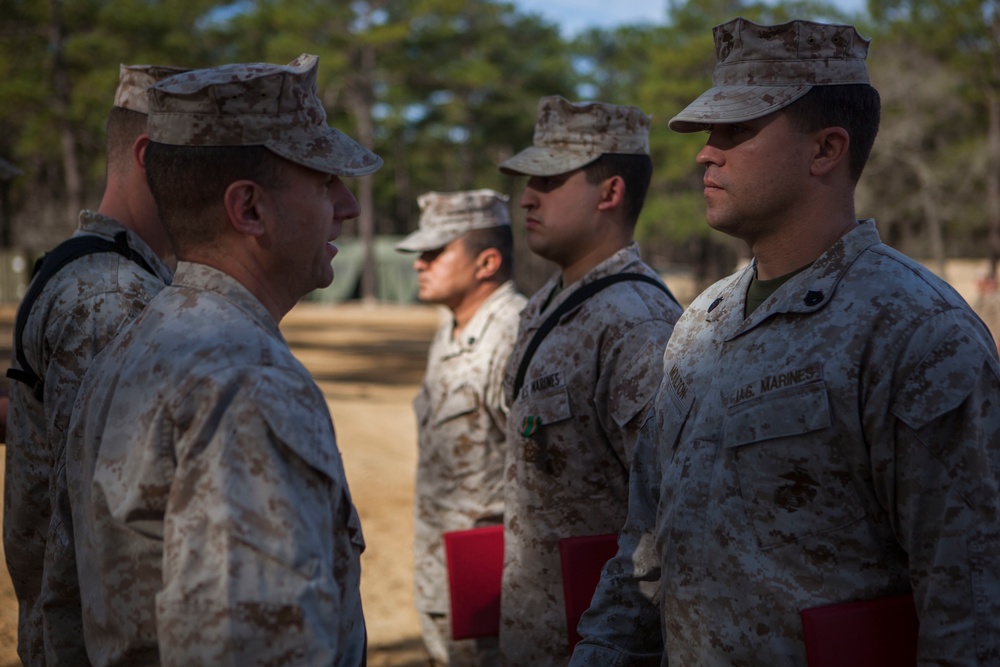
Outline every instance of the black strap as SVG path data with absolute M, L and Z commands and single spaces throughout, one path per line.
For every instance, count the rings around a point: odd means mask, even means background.
M 29 314 L 35 302 L 50 279 L 63 267 L 78 258 L 98 252 L 115 252 L 134 262 L 151 274 L 157 276 L 156 272 L 143 257 L 129 246 L 126 231 L 121 231 L 115 235 L 113 241 L 89 234 L 71 237 L 38 259 L 33 267 L 31 284 L 18 309 L 15 324 L 14 343 L 16 359 L 20 368 L 9 368 L 6 373 L 7 378 L 27 384 L 32 390 L 37 400 L 41 401 L 43 394 L 43 381 L 31 367 L 26 358 L 23 347 L 22 338 Z
M 664 292 L 670 299 L 679 304 L 668 288 L 660 281 L 647 275 L 636 273 L 620 273 L 604 277 L 583 286 L 573 293 L 549 315 L 537 331 L 529 343 L 522 357 L 514 380 L 512 400 L 516 400 L 520 392 L 528 366 L 534 354 L 544 338 L 556 326 L 563 315 L 598 292 L 611 285 L 619 282 L 628 281 L 644 282 L 652 285 Z

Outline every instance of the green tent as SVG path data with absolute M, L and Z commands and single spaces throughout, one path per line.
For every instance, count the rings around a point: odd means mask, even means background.
M 418 288 L 416 274 L 413 268 L 414 254 L 397 252 L 394 247 L 404 236 L 378 236 L 375 241 L 376 283 L 376 297 L 378 302 L 404 304 L 416 302 Z M 359 239 L 337 240 L 338 253 L 334 259 L 335 279 L 329 287 L 314 291 L 305 299 L 310 302 L 329 303 L 338 303 L 360 297 L 360 284 L 362 272 L 363 248 Z

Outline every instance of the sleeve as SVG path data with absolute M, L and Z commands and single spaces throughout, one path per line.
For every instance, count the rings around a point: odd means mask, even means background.
M 618 541 L 618 553 L 605 565 L 590 607 L 581 618 L 577 629 L 583 640 L 576 645 L 570 663 L 571 667 L 616 667 L 661 665 L 663 646 L 659 608 L 661 569 L 654 542 L 661 473 L 657 444 L 658 418 L 655 410 L 642 427 L 635 448 L 635 456 L 631 467 L 628 515 Z
M 76 394 L 83 376 L 92 359 L 112 339 L 122 323 L 136 313 L 123 308 L 121 303 L 103 294 L 68 308 L 51 305 L 46 312 L 46 303 L 36 302 L 23 336 L 26 358 L 44 382 L 43 416 L 35 426 L 28 413 L 28 404 L 37 405 L 29 387 L 19 384 L 14 389 L 15 411 L 13 417 L 19 420 L 15 438 L 22 441 L 8 443 L 5 478 L 4 530 L 7 562 L 15 569 L 15 584 L 19 583 L 22 571 L 35 580 L 32 585 L 37 590 L 47 526 L 38 523 L 50 516 L 50 490 L 55 466 L 60 454 Z M 93 313 L 107 314 L 97 319 Z
M 61 312 L 46 323 L 40 368 L 44 368 L 44 400 L 49 442 L 61 447 L 65 440 L 65 434 L 80 383 L 94 357 L 114 339 L 122 328 L 135 319 L 144 307 L 146 301 L 129 290 L 118 292 L 103 292 L 89 299 L 75 303 L 71 309 Z M 59 456 L 59 451 L 53 451 L 53 461 Z
M 920 625 L 918 660 L 920 665 L 983 665 L 1000 663 L 1000 448 L 1000 375 L 995 347 L 978 334 L 976 323 L 963 323 L 945 313 L 925 321 L 906 345 L 904 356 L 887 420 L 869 414 L 873 429 L 872 467 L 877 493 L 888 508 L 897 540 L 909 556 L 909 568 Z
M 601 368 L 594 399 L 603 428 L 623 464 L 628 467 L 632 459 L 636 438 L 662 378 L 663 355 L 673 328 L 667 321 L 654 319 L 639 323 L 623 332 L 617 339 L 609 341 L 607 348 L 601 351 Z
M 504 432 L 506 428 L 506 422 L 509 410 L 504 391 L 504 378 L 509 360 L 513 347 L 517 331 L 517 317 L 511 321 L 499 321 L 497 325 L 507 327 L 498 335 L 497 343 L 491 352 L 485 396 L 485 404 L 491 419 L 500 432 Z
M 83 639 L 84 635 L 80 588 L 76 560 L 72 518 L 65 466 L 66 462 L 65 448 L 61 448 L 50 485 L 51 507 L 52 511 L 49 524 L 44 556 L 44 564 L 39 602 L 41 608 L 46 658 L 50 664 L 88 664 L 88 659 Z
M 19 538 L 8 540 L 6 557 L 22 571 L 37 572 L 39 597 L 36 618 L 40 619 L 45 648 L 51 658 L 56 650 L 62 657 L 85 656 L 82 641 L 80 597 L 67 496 L 58 483 L 59 468 L 65 463 L 63 450 L 72 407 L 83 376 L 93 359 L 142 308 L 130 295 L 116 292 L 102 292 L 64 308 L 53 306 L 45 318 L 45 303 L 39 303 L 24 337 L 26 357 L 44 381 L 44 434 L 36 433 L 31 440 L 13 444 L 8 449 L 7 498 L 16 500 L 5 505 L 5 531 Z M 16 391 L 30 393 L 26 386 L 20 386 Z M 33 397 L 20 400 L 34 402 Z
M 156 618 L 163 665 L 214 664 L 361 664 L 366 639 L 359 592 L 361 537 L 360 524 L 349 495 L 328 412 L 321 395 L 301 374 L 270 369 L 240 377 L 214 378 L 215 385 L 184 400 L 185 405 L 202 406 L 178 436 L 177 469 L 171 487 L 164 532 L 163 587 L 156 600 Z

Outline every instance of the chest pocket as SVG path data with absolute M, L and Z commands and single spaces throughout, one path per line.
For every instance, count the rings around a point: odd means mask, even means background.
M 472 387 L 465 385 L 447 395 L 432 415 L 433 424 L 437 426 L 466 415 L 476 413 L 480 406 L 480 401 L 475 391 Z
M 514 424 L 520 437 L 520 445 L 515 447 L 515 451 L 519 452 L 524 462 L 547 474 L 557 476 L 566 471 L 569 455 L 559 438 L 550 438 L 547 427 L 569 419 L 573 414 L 568 389 L 562 386 L 540 392 L 533 392 L 526 398 L 521 400 L 514 413 L 521 422 Z
M 774 392 L 733 406 L 727 413 L 723 433 L 723 450 L 728 457 L 727 464 L 736 476 L 746 512 L 762 549 L 774 548 L 813 535 L 837 529 L 855 522 L 865 514 L 832 423 L 826 385 L 821 381 Z
M 543 428 L 548 425 L 557 423 L 571 418 L 573 414 L 570 396 L 567 388 L 563 386 L 535 393 L 531 393 L 524 402 L 526 404 L 521 414 L 538 418 L 540 427 Z

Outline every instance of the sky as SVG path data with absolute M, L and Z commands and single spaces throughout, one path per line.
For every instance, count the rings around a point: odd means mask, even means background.
M 513 4 L 523 11 L 540 14 L 546 19 L 559 25 L 564 37 L 570 37 L 580 31 L 589 27 L 613 27 L 617 25 L 647 22 L 659 24 L 665 20 L 667 0 L 512 0 Z M 846 11 L 853 12 L 863 11 L 866 0 L 832 0 L 833 4 Z

